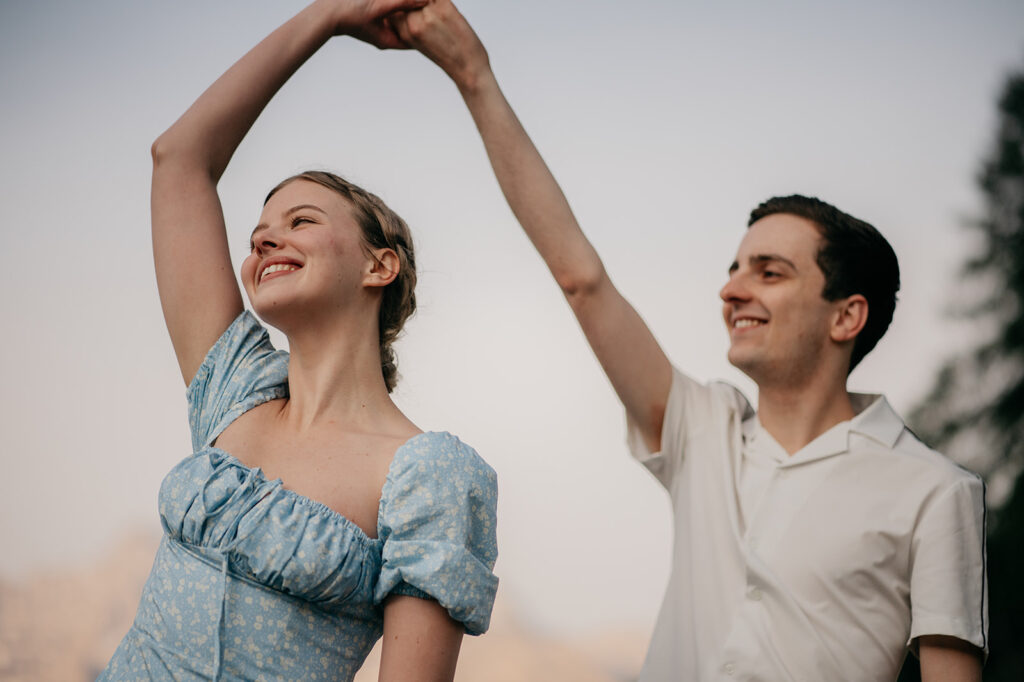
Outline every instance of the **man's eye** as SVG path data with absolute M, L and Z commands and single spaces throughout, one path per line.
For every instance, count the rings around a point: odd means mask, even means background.
M 763 271 L 763 276 L 767 278 L 777 277 L 780 276 L 780 273 L 774 271 L 768 270 Z

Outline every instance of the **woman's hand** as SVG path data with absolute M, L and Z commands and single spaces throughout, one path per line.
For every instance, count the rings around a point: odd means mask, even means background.
M 425 6 L 429 0 L 317 0 L 317 3 L 323 5 L 333 19 L 334 35 L 349 35 L 382 49 L 402 49 L 408 47 L 397 34 L 389 22 L 389 17 L 397 12 L 413 11 Z
M 397 12 L 389 17 L 387 21 L 404 43 L 417 49 L 443 69 L 461 90 L 473 87 L 490 69 L 488 56 L 485 48 L 466 20 L 449 0 L 431 0 L 420 10 L 408 12 Z

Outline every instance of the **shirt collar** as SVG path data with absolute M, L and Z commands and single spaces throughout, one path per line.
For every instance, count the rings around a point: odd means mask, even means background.
M 851 448 L 851 434 L 867 437 L 889 448 L 893 447 L 903 430 L 905 424 L 882 395 L 850 393 L 851 403 L 856 414 L 853 419 L 836 424 L 790 457 L 785 451 L 763 427 L 756 415 L 743 421 L 742 430 L 745 440 L 752 445 L 755 440 L 766 439 L 763 444 L 781 466 L 795 466 L 846 452 Z
M 850 397 L 854 409 L 857 414 L 850 422 L 849 432 L 854 432 L 871 439 L 889 448 L 894 447 L 905 426 L 903 421 L 890 405 L 884 396 L 879 395 L 851 393 Z

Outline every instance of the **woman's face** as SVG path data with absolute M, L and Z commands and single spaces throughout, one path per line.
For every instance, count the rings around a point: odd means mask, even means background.
M 312 313 L 350 307 L 355 303 L 372 301 L 363 282 L 373 264 L 362 243 L 361 231 L 352 213 L 351 203 L 339 194 L 314 182 L 300 179 L 286 185 L 274 194 L 264 206 L 259 223 L 252 233 L 250 254 L 241 265 L 241 279 L 254 309 L 267 322 L 280 328 L 292 318 L 301 319 Z

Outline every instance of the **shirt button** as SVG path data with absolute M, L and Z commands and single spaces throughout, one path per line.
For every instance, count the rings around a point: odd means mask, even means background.
M 749 598 L 754 601 L 760 601 L 762 597 L 762 593 L 756 586 L 749 591 Z
M 735 665 L 731 663 L 726 663 L 723 669 L 726 674 L 732 676 L 735 671 Z

